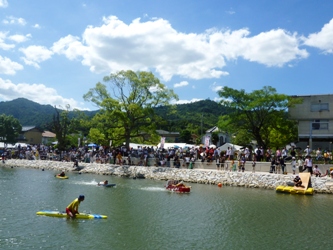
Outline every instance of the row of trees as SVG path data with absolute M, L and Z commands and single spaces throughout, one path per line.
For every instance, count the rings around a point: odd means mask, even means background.
M 84 95 L 85 100 L 93 103 L 99 108 L 99 112 L 91 119 L 82 112 L 76 110 L 74 116 L 69 116 L 69 106 L 62 110 L 55 108 L 53 120 L 48 126 L 51 131 L 55 132 L 58 142 L 59 149 L 64 149 L 69 145 L 77 145 L 78 139 L 86 136 L 89 140 L 102 145 L 109 145 L 111 141 L 113 145 L 123 145 L 123 141 L 128 148 L 130 142 L 152 144 L 157 144 L 160 139 L 156 131 L 159 125 L 165 122 L 155 111 L 157 107 L 170 107 L 165 110 L 171 115 L 175 114 L 176 108 L 170 104 L 170 100 L 178 100 L 178 96 L 164 85 L 150 72 L 134 72 L 130 70 L 117 72 L 103 78 L 103 83 L 99 82 Z M 241 145 L 248 145 L 254 140 L 264 148 L 271 147 L 271 148 L 284 146 L 288 143 L 297 139 L 297 127 L 294 121 L 288 120 L 286 109 L 302 101 L 283 94 L 278 94 L 274 88 L 266 86 L 262 89 L 247 93 L 243 90 L 237 90 L 225 87 L 217 93 L 221 98 L 221 115 L 218 124 L 219 129 L 233 135 L 233 143 Z M 9 142 L 16 138 L 21 125 L 13 118 L 2 115 L 0 119 L 0 137 L 4 138 Z M 189 122 L 185 131 L 179 131 L 184 138 L 190 138 L 198 127 Z

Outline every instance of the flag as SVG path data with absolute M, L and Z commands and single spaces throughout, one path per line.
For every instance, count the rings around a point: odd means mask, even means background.
M 160 148 L 164 149 L 162 148 L 164 148 L 165 138 L 166 137 L 161 137 L 160 146 Z

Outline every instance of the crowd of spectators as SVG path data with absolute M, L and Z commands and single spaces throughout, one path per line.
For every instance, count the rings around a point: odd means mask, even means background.
M 270 162 L 276 167 L 275 171 L 280 171 L 284 172 L 284 166 L 286 161 L 290 161 L 304 159 L 310 155 L 317 161 L 323 161 L 324 164 L 328 164 L 332 159 L 332 153 L 327 150 L 323 151 L 319 148 L 316 150 L 311 150 L 308 145 L 304 150 L 295 147 L 285 148 L 278 148 L 274 150 L 270 148 L 264 149 L 260 147 L 253 148 L 245 147 L 237 151 L 229 146 L 227 150 L 222 151 L 218 148 L 201 146 L 181 148 L 176 146 L 167 149 L 147 146 L 127 149 L 126 147 L 104 147 L 100 146 L 92 147 L 85 146 L 77 147 L 72 147 L 65 151 L 60 151 L 56 148 L 52 146 L 40 145 L 28 145 L 23 147 L 19 146 L 13 149 L 3 149 L 2 154 L 3 158 L 9 158 L 35 160 L 45 160 L 89 162 L 120 164 L 125 164 L 132 165 L 135 157 L 136 159 L 136 165 L 143 166 L 153 165 L 170 167 L 173 160 L 173 165 L 177 168 L 183 167 L 192 168 L 197 161 L 212 163 L 216 163 L 217 169 L 224 167 L 224 162 L 235 160 L 239 162 L 239 168 L 242 169 L 247 161 L 258 162 L 262 161 L 266 162 Z

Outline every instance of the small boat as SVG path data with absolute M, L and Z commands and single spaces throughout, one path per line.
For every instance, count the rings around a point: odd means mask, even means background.
M 45 210 L 43 211 L 39 211 L 35 214 L 40 215 L 53 217 L 57 217 L 64 218 L 69 217 L 65 212 L 53 211 L 49 211 Z M 105 215 L 92 214 L 80 213 L 75 215 L 75 218 L 80 219 L 107 219 L 107 216 Z
M 183 184 L 178 185 L 177 183 L 177 185 L 173 184 L 169 184 L 171 185 L 166 186 L 166 189 L 174 192 L 183 193 L 189 193 L 191 189 L 191 187 L 189 186 L 187 186 Z
M 98 183 L 97 186 L 102 187 L 114 187 L 117 185 L 113 183 L 111 184 L 105 184 L 102 182 L 100 183 Z
M 54 176 L 57 178 L 62 179 L 67 179 L 70 177 L 66 176 L 60 176 L 59 174 Z

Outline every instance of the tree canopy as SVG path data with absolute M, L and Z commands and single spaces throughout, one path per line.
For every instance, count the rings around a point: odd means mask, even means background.
M 232 111 L 228 114 L 220 117 L 218 125 L 220 129 L 224 130 L 237 136 L 241 136 L 247 140 L 250 138 L 256 140 L 257 144 L 266 148 L 272 144 L 277 147 L 283 146 L 295 140 L 297 135 L 297 130 L 295 122 L 288 120 L 286 111 L 288 107 L 293 106 L 298 101 L 286 95 L 277 93 L 275 88 L 269 86 L 265 86 L 260 90 L 255 90 L 250 93 L 246 93 L 245 90 L 237 90 L 227 87 L 225 87 L 221 90 L 217 92 L 222 99 L 221 104 L 230 107 Z M 240 137 L 236 141 L 241 142 Z M 249 144 L 249 141 L 243 144 Z
M 18 137 L 22 130 L 22 127 L 20 123 L 17 119 L 10 115 L 8 116 L 4 114 L 1 114 L 0 117 L 0 141 L 1 141 L 5 143 L 15 143 L 18 141 Z
M 130 141 L 135 143 L 135 140 L 144 141 L 156 140 L 156 126 L 161 119 L 154 113 L 154 108 L 163 105 L 170 105 L 170 100 L 175 99 L 179 99 L 177 95 L 163 84 L 150 72 L 134 72 L 129 70 L 127 71 L 120 71 L 109 76 L 104 77 L 104 82 L 109 84 L 109 86 L 98 82 L 95 87 L 91 89 L 84 95 L 84 99 L 94 103 L 100 108 L 99 113 L 95 115 L 92 121 L 94 128 L 90 131 L 89 136 L 92 139 L 99 140 L 95 142 L 106 144 L 111 140 L 115 144 L 121 145 L 124 141 L 128 148 Z

